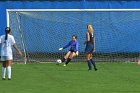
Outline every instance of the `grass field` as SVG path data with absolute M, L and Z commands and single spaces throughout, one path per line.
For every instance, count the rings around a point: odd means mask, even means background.
M 61 66 L 63 65 L 56 65 L 52 63 L 43 64 L 36 63 L 32 64 L 25 64 L 27 65 L 21 64 L 14 64 L 12 67 L 12 79 L 11 81 L 5 80 L 6 81 L 0 80 L 0 93 L 140 93 L 140 66 L 139 66 L 135 63 L 97 63 L 97 66 L 99 70 L 95 72 L 94 70 L 90 72 L 87 71 L 87 64 L 85 63 L 71 63 L 66 67 Z

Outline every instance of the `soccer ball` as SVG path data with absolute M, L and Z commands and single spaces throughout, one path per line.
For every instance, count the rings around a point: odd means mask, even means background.
M 62 63 L 61 59 L 57 59 L 56 61 L 58 64 Z

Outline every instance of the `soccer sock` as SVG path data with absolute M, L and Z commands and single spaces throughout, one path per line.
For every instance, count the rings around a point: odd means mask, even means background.
M 95 60 L 94 62 L 91 58 L 90 60 L 94 67 L 94 69 L 96 69 L 96 65 Z
M 72 59 L 68 58 L 65 64 L 67 65 L 71 60 Z
M 8 73 L 8 78 L 11 79 L 11 66 L 9 66 L 7 67 Z
M 92 64 L 90 60 L 87 61 L 88 63 L 89 70 L 92 70 Z
M 6 71 L 6 67 L 2 67 L 2 78 L 5 78 Z
M 63 57 L 62 62 L 65 62 L 66 59 L 64 58 Z

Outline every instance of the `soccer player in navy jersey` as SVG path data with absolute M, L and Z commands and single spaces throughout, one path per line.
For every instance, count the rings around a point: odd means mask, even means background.
M 86 45 L 85 50 L 86 55 L 89 69 L 88 68 L 89 71 L 92 70 L 92 64 L 94 67 L 95 72 L 97 70 L 95 62 L 92 58 L 93 51 L 94 53 L 95 51 L 95 41 L 94 30 L 91 24 L 87 25 L 86 39 L 85 44 Z
M 62 60 L 62 62 L 65 62 L 64 65 L 65 66 L 76 56 L 78 56 L 78 44 L 77 37 L 78 36 L 74 35 L 73 34 L 72 39 L 68 44 L 61 48 L 58 49 L 61 50 L 62 50 L 70 46 L 70 49 L 69 50 Z M 66 62 L 65 61 L 66 59 Z

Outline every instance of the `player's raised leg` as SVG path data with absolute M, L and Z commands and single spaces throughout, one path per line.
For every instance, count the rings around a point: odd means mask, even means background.
M 63 59 L 62 57 L 62 62 L 65 62 L 65 59 L 66 61 L 69 56 L 70 56 L 71 52 L 72 51 L 68 51 L 66 55 L 65 55 Z
M 65 64 L 67 65 L 76 55 L 76 53 L 75 52 L 71 52 L 71 53 Z

